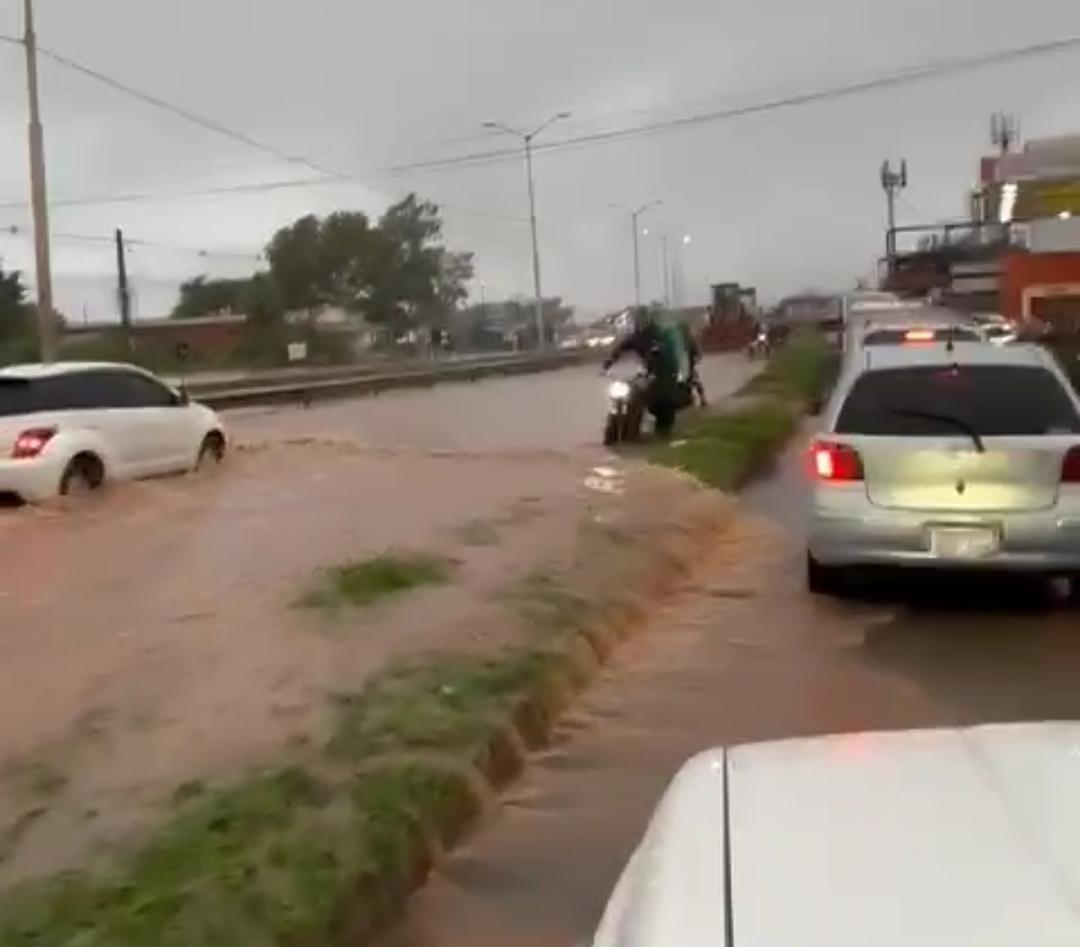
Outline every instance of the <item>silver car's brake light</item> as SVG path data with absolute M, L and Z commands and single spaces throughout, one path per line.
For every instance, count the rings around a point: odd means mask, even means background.
M 824 441 L 816 441 L 811 445 L 810 456 L 811 472 L 817 480 L 829 483 L 860 482 L 865 478 L 861 458 L 857 451 L 848 445 Z

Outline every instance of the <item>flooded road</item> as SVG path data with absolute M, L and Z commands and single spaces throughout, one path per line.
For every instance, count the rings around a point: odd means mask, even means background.
M 872 599 L 849 603 L 813 599 L 804 591 L 799 458 L 793 450 L 777 474 L 744 497 L 745 518 L 723 539 L 680 599 L 658 615 L 651 628 L 629 642 L 560 728 L 553 746 L 540 756 L 490 823 L 442 866 L 429 885 L 412 900 L 404 919 L 381 940 L 380 947 L 566 947 L 587 943 L 620 871 L 637 843 L 659 795 L 681 763 L 705 747 L 829 732 L 1079 717 L 1080 693 L 1074 682 L 1080 661 L 1080 614 L 1047 604 L 1037 592 L 995 581 L 905 584 L 879 590 Z M 874 744 L 863 740 L 852 751 L 863 752 Z
M 185 780 L 225 778 L 306 741 L 327 726 L 328 695 L 353 690 L 390 661 L 436 649 L 495 647 L 511 633 L 498 596 L 510 582 L 566 555 L 598 490 L 592 471 L 615 463 L 598 443 L 606 386 L 594 367 L 457 385 L 294 409 L 236 412 L 229 417 L 234 450 L 226 466 L 212 474 L 115 485 L 98 496 L 0 511 L 0 661 L 8 675 L 0 699 L 0 883 L 65 866 L 84 850 L 152 819 L 161 800 Z M 455 563 L 454 581 L 383 612 L 376 610 L 348 633 L 295 605 L 323 569 L 389 551 L 427 551 Z M 740 357 L 710 359 L 707 378 L 717 398 L 739 386 L 754 366 Z
M 232 433 L 244 440 L 305 436 L 348 437 L 370 446 L 475 451 L 535 449 L 569 450 L 599 443 L 607 408 L 607 386 L 599 365 L 593 364 L 536 374 L 447 384 L 427 389 L 402 390 L 371 397 L 318 403 L 307 409 L 287 407 L 239 409 L 225 416 Z M 701 374 L 709 395 L 716 401 L 731 393 L 761 369 L 761 363 L 748 361 L 741 353 L 706 356 L 701 365 Z M 614 370 L 623 377 L 633 374 L 633 360 L 627 359 Z

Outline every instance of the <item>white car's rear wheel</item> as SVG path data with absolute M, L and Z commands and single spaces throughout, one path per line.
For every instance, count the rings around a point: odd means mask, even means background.
M 62 475 L 59 487 L 59 493 L 63 496 L 76 496 L 96 492 L 102 487 L 105 481 L 105 470 L 102 461 L 93 454 L 79 454 L 69 462 Z

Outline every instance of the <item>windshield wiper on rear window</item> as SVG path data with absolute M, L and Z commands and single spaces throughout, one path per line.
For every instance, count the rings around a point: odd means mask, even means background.
M 971 439 L 978 453 L 985 453 L 985 445 L 981 436 L 970 423 L 956 416 L 952 415 L 915 409 L 889 407 L 889 412 L 899 416 L 937 422 L 960 431 Z

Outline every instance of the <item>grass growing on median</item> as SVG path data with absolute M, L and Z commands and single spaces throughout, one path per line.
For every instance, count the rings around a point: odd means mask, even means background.
M 337 727 L 328 745 L 331 778 L 300 766 L 260 773 L 231 788 L 178 795 L 175 814 L 141 849 L 103 869 L 69 873 L 10 892 L 0 898 L 0 943 L 5 947 L 230 947 L 240 944 L 262 947 L 336 942 L 344 931 L 373 927 L 425 871 L 434 845 L 447 844 L 481 806 L 466 766 L 481 764 L 521 698 L 534 695 L 559 659 L 554 650 L 512 649 L 495 658 L 448 657 L 380 675 L 356 696 L 339 698 Z
M 795 415 L 790 407 L 782 402 L 764 401 L 745 408 L 726 413 L 703 413 L 689 419 L 675 442 L 655 446 L 648 455 L 652 462 L 685 471 L 707 484 L 722 490 L 734 490 L 740 486 L 781 448 L 794 431 L 797 423 Z
M 300 606 L 317 608 L 366 607 L 421 586 L 445 584 L 451 576 L 453 563 L 445 558 L 424 554 L 387 554 L 331 568 L 321 573 L 319 585 L 304 595 L 299 602 Z
M 763 372 L 753 378 L 742 390 L 741 394 L 766 396 L 806 404 L 818 399 L 822 396 L 839 365 L 839 353 L 832 349 L 821 334 L 810 332 L 796 332 L 770 358 Z
M 729 491 L 741 486 L 773 458 L 796 430 L 799 411 L 823 395 L 838 361 L 822 336 L 809 333 L 797 333 L 771 357 L 764 371 L 745 386 L 741 394 L 754 397 L 731 410 L 701 411 L 688 416 L 676 439 L 672 443 L 655 445 L 648 453 L 652 462 L 682 470 L 711 486 Z
M 471 762 L 484 750 L 517 699 L 538 687 L 557 659 L 554 653 L 540 649 L 514 649 L 494 659 L 448 657 L 427 665 L 400 669 L 382 675 L 358 694 L 338 697 L 338 724 L 327 748 L 336 757 L 356 761 L 380 754 L 431 752 L 461 754 Z
M 334 787 L 297 768 L 270 772 L 191 804 L 125 866 L 100 873 L 70 873 L 6 897 L 0 922 L 0 943 L 8 947 L 234 947 L 239 944 L 255 947 L 333 942 L 345 927 L 384 916 L 389 891 L 405 889 L 446 820 L 463 817 L 475 807 L 471 788 L 463 775 L 420 764 L 401 763 L 365 771 Z

